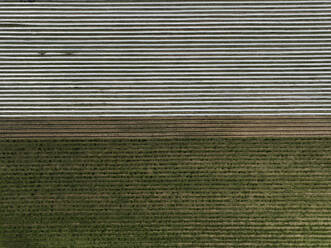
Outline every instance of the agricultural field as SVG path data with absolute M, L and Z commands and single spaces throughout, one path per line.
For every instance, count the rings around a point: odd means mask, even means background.
M 0 8 L 0 248 L 116 248 L 209 247 L 242 248 L 246 247 L 299 248 L 331 248 L 331 46 L 331 1 L 298 0 L 182 1 L 104 1 L 76 0 L 64 1 L 2 0 Z
M 162 139 L 157 138 L 85 139 L 0 139 L 0 248 L 48 248 L 155 247 L 331 247 L 331 187 L 331 138 L 303 138 L 287 137 L 269 138 L 257 137 L 243 138 L 205 137 Z

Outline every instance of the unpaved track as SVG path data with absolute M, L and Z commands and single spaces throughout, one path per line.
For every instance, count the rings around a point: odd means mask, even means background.
M 331 116 L 274 117 L 262 117 L 258 116 L 254 117 L 172 117 L 168 118 L 154 117 L 143 118 L 139 117 L 126 118 L 0 118 L 0 138 L 47 138 L 51 137 L 76 138 L 140 138 L 163 137 L 260 137 L 295 137 L 299 136 L 310 137 L 331 136 Z

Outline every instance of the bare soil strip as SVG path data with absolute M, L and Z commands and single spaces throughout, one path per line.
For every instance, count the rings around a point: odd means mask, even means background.
M 176 117 L 164 118 L 160 117 L 148 118 L 137 117 L 97 118 L 0 118 L 0 138 L 38 138 L 59 137 L 68 138 L 72 137 L 105 138 L 139 138 L 162 137 L 204 137 L 208 136 L 227 137 L 288 137 L 305 136 L 309 137 L 320 136 L 331 136 L 331 116 L 323 116 L 275 117 L 263 117 L 259 116 L 243 117 Z

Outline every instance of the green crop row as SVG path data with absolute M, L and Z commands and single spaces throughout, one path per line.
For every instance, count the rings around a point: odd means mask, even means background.
M 93 140 L 0 140 L 0 248 L 11 248 L 142 247 L 331 247 L 331 139 L 325 138 L 240 138 L 234 139 L 214 138 Z

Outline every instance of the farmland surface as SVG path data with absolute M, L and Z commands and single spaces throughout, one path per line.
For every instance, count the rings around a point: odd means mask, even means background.
M 331 138 L 204 138 L 150 139 L 73 139 L 61 140 L 1 139 L 0 145 L 0 248 L 121 247 L 330 247 L 331 233 L 330 185 L 331 181 Z
M 331 33 L 331 2 L 320 0 L 211 0 L 141 1 L 69 0 L 65 1 L 1 0 L 0 8 L 0 248 L 68 248 L 223 247 L 227 248 L 260 247 L 331 248 Z

